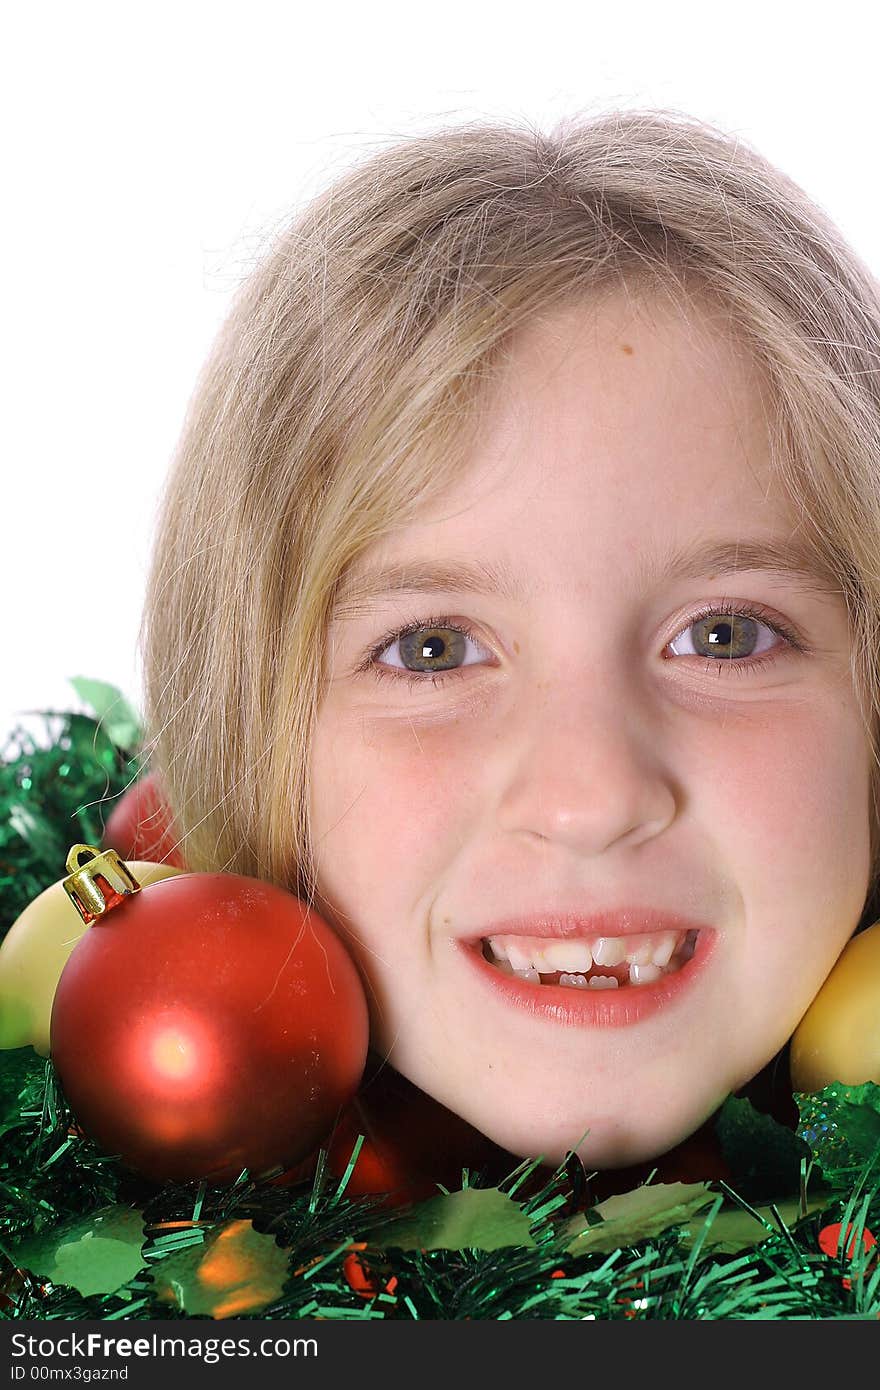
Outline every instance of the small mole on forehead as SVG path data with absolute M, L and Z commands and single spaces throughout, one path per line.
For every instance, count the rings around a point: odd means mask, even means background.
M 632 346 L 628 344 L 624 343 L 621 347 L 622 352 L 627 355 L 632 355 L 634 350 Z

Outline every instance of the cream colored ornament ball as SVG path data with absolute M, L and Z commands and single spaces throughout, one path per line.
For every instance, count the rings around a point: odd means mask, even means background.
M 42 1056 L 49 1056 L 49 1031 L 52 1006 L 57 985 L 70 953 L 88 927 L 79 914 L 59 880 L 37 896 L 18 917 L 0 945 L 0 1049 L 12 1049 L 30 1045 Z M 181 868 L 162 863 L 131 861 L 128 866 L 142 887 L 184 872 Z
M 848 942 L 821 989 L 795 1031 L 791 1040 L 790 1067 L 792 1086 L 795 1091 L 812 1093 L 835 1081 L 854 1086 L 870 1081 L 880 1085 L 880 924 L 879 920 Z

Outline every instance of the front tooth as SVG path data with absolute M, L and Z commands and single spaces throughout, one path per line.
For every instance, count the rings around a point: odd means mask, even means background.
M 594 989 L 619 988 L 619 982 L 615 976 L 592 976 L 588 982 L 588 987 Z
M 583 988 L 588 986 L 586 975 L 578 973 L 572 973 L 560 972 L 559 984 Z
M 593 960 L 597 965 L 614 966 L 621 964 L 626 958 L 626 944 L 621 938 L 599 938 L 594 942 L 592 949 Z
M 540 975 L 538 971 L 531 967 L 520 969 L 514 969 L 513 973 L 523 980 L 538 984 L 540 983 Z
M 674 932 L 663 932 L 655 941 L 651 960 L 654 965 L 664 969 L 668 965 L 677 943 L 678 934 Z
M 589 972 L 593 959 L 589 945 L 585 941 L 575 940 L 555 940 L 546 942 L 535 952 L 534 963 L 546 973 L 564 972 Z
M 659 966 L 652 964 L 644 964 L 632 963 L 630 967 L 630 981 L 632 985 L 636 985 L 654 982 L 663 976 L 664 972 Z

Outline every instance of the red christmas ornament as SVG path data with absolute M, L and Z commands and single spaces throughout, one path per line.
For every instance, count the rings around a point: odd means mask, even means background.
M 819 1233 L 818 1241 L 820 1249 L 827 1255 L 833 1257 L 843 1255 L 841 1235 L 842 1223 L 833 1223 L 823 1227 Z M 846 1237 L 850 1239 L 845 1257 L 849 1262 L 853 1260 L 857 1240 L 853 1223 L 848 1223 L 846 1230 Z M 866 1226 L 862 1231 L 862 1246 L 865 1252 L 874 1247 L 877 1242 L 871 1231 Z
M 325 920 L 290 893 L 252 878 L 222 873 L 182 874 L 130 893 L 120 875 L 128 872 L 115 855 L 78 845 L 67 862 L 76 866 L 86 853 L 96 857 L 64 882 L 86 921 L 109 899 L 119 904 L 97 917 L 73 950 L 62 972 L 53 1004 L 50 1033 L 51 1057 L 74 1115 L 87 1134 L 132 1169 L 156 1181 L 206 1178 L 219 1182 L 235 1179 L 245 1167 L 255 1177 L 276 1166 L 296 1163 L 319 1144 L 357 1088 L 368 1052 L 368 1013 L 363 988 L 352 959 Z
M 370 1300 L 382 1293 L 393 1296 L 398 1283 L 396 1276 L 387 1277 L 390 1273 L 390 1267 L 386 1264 L 368 1263 L 361 1252 L 367 1249 L 366 1242 L 358 1242 L 349 1247 L 351 1252 L 343 1259 L 342 1272 L 351 1289 L 362 1298 Z
M 842 1242 L 844 1238 L 850 1240 L 845 1255 L 846 1261 L 853 1263 L 857 1239 L 854 1224 L 850 1222 L 846 1228 L 845 1237 L 841 1237 L 842 1223 L 833 1223 L 823 1227 L 819 1232 L 818 1243 L 823 1253 L 830 1257 L 843 1258 Z M 863 1227 L 861 1243 L 865 1253 L 878 1245 L 873 1234 L 867 1227 Z M 853 1287 L 848 1276 L 841 1279 L 842 1286 L 848 1291 Z M 865 1268 L 866 1273 L 873 1269 L 876 1263 L 876 1257 Z
M 144 775 L 127 790 L 118 801 L 106 824 L 102 841 L 102 847 L 114 849 L 124 861 L 145 861 L 186 867 L 168 806 L 157 774 L 153 772 Z
M 501 1148 L 391 1068 L 380 1056 L 371 1056 L 360 1089 L 322 1142 L 328 1175 L 338 1180 L 346 1173 L 359 1136 L 363 1141 L 345 1187 L 345 1196 L 382 1195 L 386 1198 L 377 1205 L 392 1208 L 437 1196 L 442 1186 L 453 1189 L 460 1185 L 462 1169 L 481 1170 L 499 1182 L 512 1171 L 519 1159 Z M 317 1154 L 277 1178 L 277 1185 L 286 1186 L 312 1180 Z

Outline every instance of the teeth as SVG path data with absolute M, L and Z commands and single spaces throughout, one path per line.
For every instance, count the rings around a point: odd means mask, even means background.
M 545 977 L 558 975 L 558 984 L 575 988 L 617 988 L 621 983 L 635 986 L 654 982 L 664 975 L 677 972 L 693 955 L 698 933 L 668 931 L 621 938 L 605 937 L 592 940 L 502 937 L 488 938 L 484 944 L 484 955 L 504 973 L 513 974 L 526 981 L 537 984 Z M 590 978 L 589 973 L 593 967 L 616 967 L 625 963 L 629 966 L 628 974 L 620 972 L 623 977 L 600 973 Z
M 557 971 L 574 972 L 589 972 L 593 962 L 590 946 L 584 940 L 548 941 L 537 951 L 533 950 L 533 963 L 544 973 L 552 973 Z
M 492 955 L 496 962 L 509 960 L 508 950 L 505 941 L 501 938 L 494 938 L 490 937 L 485 940 Z
M 506 954 L 515 973 L 531 968 L 533 964 L 533 953 L 530 947 L 519 944 L 514 941 L 508 941 L 506 947 Z
M 634 985 L 644 984 L 653 982 L 661 978 L 664 972 L 660 967 L 650 963 L 648 964 L 630 964 L 630 982 Z
M 627 944 L 626 959 L 630 965 L 644 966 L 649 964 L 652 959 L 657 937 L 637 936 L 630 938 Z
M 680 934 L 675 932 L 665 932 L 657 934 L 637 936 L 629 939 L 628 943 L 620 942 L 621 946 L 625 947 L 625 958 L 630 965 L 645 966 L 652 964 L 664 968 L 668 965 L 679 941 Z
M 615 966 L 622 963 L 626 958 L 626 946 L 621 938 L 599 938 L 593 943 L 592 954 L 596 965 Z
M 661 938 L 656 938 L 652 958 L 653 965 L 663 968 L 667 966 L 674 951 L 678 940 L 678 933 L 672 932 L 662 933 Z

